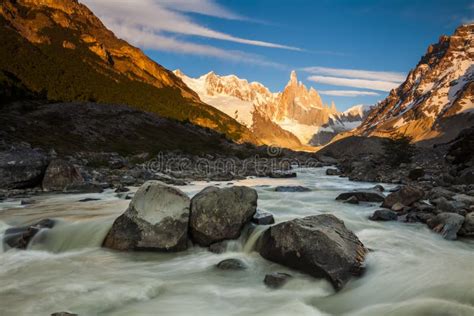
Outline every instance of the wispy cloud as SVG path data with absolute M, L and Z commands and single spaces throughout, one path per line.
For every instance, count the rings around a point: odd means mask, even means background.
M 336 68 L 320 67 L 306 67 L 301 69 L 312 74 L 333 76 L 337 77 L 354 78 L 374 80 L 386 81 L 402 83 L 405 79 L 406 75 L 403 73 L 394 72 L 374 71 L 365 70 L 347 69 Z
M 233 13 L 210 0 L 179 0 L 175 1 L 167 0 L 117 0 L 113 1 L 95 0 L 81 0 L 87 5 L 103 20 L 105 24 L 119 36 L 133 43 L 138 44 L 153 37 L 162 41 L 152 45 L 154 49 L 212 56 L 224 58 L 235 58 L 235 52 L 227 52 L 214 46 L 195 44 L 188 41 L 174 39 L 176 35 L 194 36 L 220 40 L 249 45 L 290 50 L 301 50 L 300 48 L 276 43 L 239 37 L 212 29 L 201 25 L 192 20 L 186 13 L 197 13 L 227 19 L 246 20 L 246 18 Z
M 309 76 L 308 80 L 319 83 L 337 86 L 342 86 L 374 90 L 385 91 L 389 91 L 392 89 L 397 87 L 400 83 L 386 81 L 361 79 L 345 78 L 326 76 L 318 76 Z
M 348 97 L 369 96 L 378 96 L 381 94 L 374 92 L 369 91 L 349 90 L 318 90 L 319 94 L 323 95 L 336 96 Z

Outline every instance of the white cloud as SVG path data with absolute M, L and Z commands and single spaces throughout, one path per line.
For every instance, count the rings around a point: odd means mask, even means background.
M 214 30 L 196 23 L 181 12 L 191 12 L 230 19 L 243 19 L 238 16 L 233 14 L 217 5 L 213 2 L 208 0 L 193 0 L 188 3 L 183 0 L 176 1 L 144 0 L 134 0 L 136 1 L 122 0 L 107 1 L 101 0 L 81 0 L 87 5 L 100 17 L 107 21 L 106 25 L 116 32 L 120 36 L 124 36 L 121 32 L 111 27 L 119 25 L 124 26 L 119 30 L 132 29 L 139 32 L 144 30 L 148 33 L 155 33 L 165 37 L 168 33 L 181 34 L 208 38 L 262 47 L 275 48 L 293 50 L 301 50 L 300 48 L 269 42 L 253 39 L 242 38 Z
M 332 76 L 336 77 L 353 78 L 365 79 L 383 81 L 387 81 L 401 83 L 405 80 L 406 76 L 404 73 L 393 72 L 375 71 L 362 70 L 350 69 L 332 68 L 324 67 L 307 67 L 302 69 L 302 70 L 312 74 Z
M 380 94 L 376 92 L 367 91 L 351 90 L 318 90 L 318 93 L 322 95 L 339 96 L 347 97 L 368 96 L 379 96 Z
M 246 53 L 239 51 L 225 50 L 212 46 L 183 41 L 171 36 L 164 36 L 145 29 L 135 28 L 131 28 L 123 24 L 117 23 L 104 18 L 103 21 L 112 29 L 124 39 L 136 46 L 146 49 L 168 51 L 193 55 L 208 56 L 239 62 L 244 62 L 252 64 L 277 68 L 285 68 L 284 65 L 266 60 L 260 56 Z
M 313 75 L 315 76 L 309 76 L 307 79 L 314 82 L 319 83 L 337 86 L 342 86 L 375 90 L 384 91 L 388 91 L 399 86 L 399 83 L 395 82 L 376 80 L 357 79 L 351 78 L 345 78 L 326 76 L 319 76 Z

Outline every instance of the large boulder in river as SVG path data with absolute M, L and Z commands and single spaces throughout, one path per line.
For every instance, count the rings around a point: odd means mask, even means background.
M 0 189 L 19 189 L 31 187 L 34 187 L 40 184 L 47 166 L 48 166 L 48 157 L 40 151 L 32 149 L 23 148 L 21 149 L 17 149 L 0 152 Z
M 398 191 L 391 193 L 385 198 L 383 202 L 382 207 L 391 209 L 393 205 L 397 203 L 401 203 L 402 205 L 409 206 L 415 202 L 416 202 L 423 198 L 425 193 L 422 189 L 414 186 L 403 186 Z
M 235 239 L 239 237 L 242 229 L 246 223 L 250 222 L 256 211 L 258 197 L 256 190 L 248 187 L 238 186 L 220 189 L 215 187 L 207 187 L 192 198 L 191 202 L 190 231 L 193 241 L 202 246 L 208 246 L 213 243 L 229 239 Z
M 140 187 L 134 196 L 127 210 L 120 216 L 116 219 L 111 228 L 104 241 L 103 246 L 118 250 L 138 250 L 161 251 L 178 251 L 187 249 L 187 242 L 190 200 L 188 196 L 180 190 L 158 181 L 148 181 Z
M 380 191 L 376 190 L 368 190 L 364 191 L 360 190 L 361 191 L 356 191 L 346 192 L 339 194 L 336 198 L 336 200 L 347 200 L 351 198 L 352 197 L 356 197 L 357 201 L 368 202 L 380 202 L 384 201 L 385 197 Z
M 50 162 L 47 168 L 44 176 L 42 184 L 43 190 L 48 191 L 63 191 L 67 187 L 73 185 L 78 185 L 84 183 L 84 179 L 81 174 L 77 167 L 61 159 L 55 159 Z
M 474 237 L 474 212 L 471 212 L 466 215 L 464 222 L 459 232 L 457 233 L 460 235 L 468 237 Z
M 321 215 L 310 216 L 281 223 L 271 227 L 265 231 L 258 242 L 259 253 L 266 259 L 304 272 L 319 278 L 325 278 L 330 281 L 336 290 L 340 290 L 348 281 L 351 277 L 361 275 L 364 269 L 363 264 L 367 250 L 355 234 L 346 228 L 343 221 L 332 215 L 325 214 Z

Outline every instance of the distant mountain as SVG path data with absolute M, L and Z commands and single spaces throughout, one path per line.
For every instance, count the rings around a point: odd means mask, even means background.
M 319 146 L 324 145 L 328 143 L 336 137 L 341 134 L 356 128 L 366 119 L 373 107 L 368 105 L 356 105 L 343 112 L 339 112 L 332 115 L 327 123 L 321 126 L 316 134 L 315 133 L 309 143 L 315 146 Z
M 413 137 L 414 141 L 428 144 L 446 141 L 454 138 L 462 129 L 474 125 L 474 23 L 459 26 L 452 36 L 441 36 L 438 43 L 429 46 L 427 51 L 414 69 L 410 71 L 405 82 L 395 89 L 391 91 L 388 97 L 376 105 L 360 127 L 351 134 L 369 136 L 367 135 L 390 137 L 397 134 L 403 134 Z
M 254 135 L 267 144 L 273 144 L 291 148 L 298 148 L 309 145 L 319 146 L 329 141 L 328 136 L 324 136 L 325 142 L 315 141 L 320 131 L 324 134 L 328 131 L 333 136 L 342 131 L 346 131 L 356 127 L 362 120 L 366 108 L 358 107 L 351 110 L 353 112 L 338 112 L 333 102 L 330 107 L 323 102 L 317 91 L 312 88 L 308 89 L 297 78 L 296 72 L 292 72 L 288 83 L 282 92 L 272 92 L 262 84 L 257 82 L 249 82 L 234 75 L 220 76 L 212 72 L 197 78 L 191 78 L 178 69 L 173 72 L 184 81 L 190 88 L 196 92 L 203 101 L 213 106 L 232 117 L 250 129 Z
M 169 118 L 193 123 L 226 134 L 228 138 L 240 142 L 249 141 L 255 143 L 259 143 L 247 128 L 225 114 L 206 104 L 173 73 L 150 59 L 140 50 L 117 38 L 88 8 L 74 0 L 1 0 L 0 8 L 0 100 L 7 101 L 23 96 L 24 91 L 30 91 L 26 94 L 46 98 L 52 101 L 84 101 L 113 104 L 124 104 Z

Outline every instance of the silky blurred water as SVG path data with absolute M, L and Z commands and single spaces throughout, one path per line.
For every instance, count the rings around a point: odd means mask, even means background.
M 114 219 L 126 209 L 129 201 L 120 199 L 111 190 L 100 194 L 70 195 L 47 195 L 35 197 L 36 204 L 21 206 L 19 199 L 0 202 L 0 235 L 9 227 L 33 222 L 43 218 L 55 218 L 59 221 L 53 229 L 38 234 L 27 251 L 9 250 L 0 252 L 0 315 L 48 315 L 53 312 L 67 310 L 83 315 L 349 315 L 474 315 L 474 243 L 470 241 L 446 241 L 420 224 L 388 223 L 371 222 L 367 218 L 378 206 L 374 204 L 352 205 L 333 200 L 340 192 L 360 188 L 371 188 L 374 184 L 350 182 L 344 178 L 326 176 L 324 169 L 298 169 L 298 179 L 250 179 L 232 182 L 236 185 L 246 185 L 256 188 L 259 195 L 258 206 L 274 214 L 277 222 L 299 217 L 324 213 L 331 213 L 342 219 L 372 251 L 367 258 L 367 271 L 364 277 L 350 281 L 342 291 L 335 293 L 328 282 L 307 276 L 267 261 L 253 251 L 253 243 L 264 228 L 258 229 L 229 244 L 228 251 L 222 254 L 215 254 L 198 247 L 176 254 L 118 252 L 99 248 Z M 263 280 L 265 274 L 276 271 L 291 273 L 294 277 L 282 289 L 274 290 L 264 287 Z M 214 265 L 225 258 L 241 258 L 250 267 L 243 271 L 219 271 Z M 273 192 L 276 185 L 303 185 L 311 188 L 312 192 L 292 193 Z M 180 188 L 191 196 L 210 184 L 224 186 L 231 184 L 199 182 Z M 85 197 L 100 198 L 101 201 L 77 202 Z

